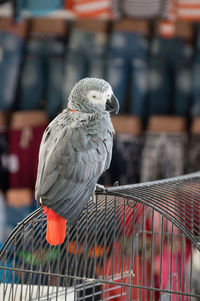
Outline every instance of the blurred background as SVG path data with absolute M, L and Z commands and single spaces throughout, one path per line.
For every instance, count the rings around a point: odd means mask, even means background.
M 116 133 L 114 141 L 113 156 L 110 170 L 101 177 L 100 182 L 105 185 L 113 185 L 117 180 L 120 185 L 162 179 L 200 170 L 200 0 L 45 0 L 18 0 L 12 1 L 0 0 L 0 191 L 0 242 L 2 243 L 16 224 L 37 207 L 34 200 L 34 190 L 37 168 L 39 146 L 43 132 L 50 121 L 67 106 L 67 99 L 74 84 L 83 77 L 99 77 L 108 80 L 120 103 L 120 114 L 112 117 Z

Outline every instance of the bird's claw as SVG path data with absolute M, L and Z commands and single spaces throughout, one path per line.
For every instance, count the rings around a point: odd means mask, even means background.
M 119 181 L 115 181 L 113 185 L 114 186 L 119 186 Z
M 91 197 L 90 196 L 90 200 L 94 202 L 95 204 L 96 202 L 96 192 L 101 192 L 106 191 L 106 189 L 103 185 L 97 184 L 96 185 Z
M 106 190 L 106 189 L 103 185 L 99 184 L 96 184 L 95 191 L 97 192 L 101 192 Z

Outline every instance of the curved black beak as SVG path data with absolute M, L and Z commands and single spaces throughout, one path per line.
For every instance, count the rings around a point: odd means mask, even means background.
M 117 99 L 113 94 L 110 99 L 107 100 L 106 105 L 106 111 L 109 111 L 107 112 L 118 114 L 119 110 L 119 103 Z

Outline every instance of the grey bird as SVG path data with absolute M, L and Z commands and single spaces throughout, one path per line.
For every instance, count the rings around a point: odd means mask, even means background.
M 102 79 L 94 78 L 84 78 L 75 84 L 70 94 L 68 101 L 68 107 L 51 122 L 46 129 L 43 135 L 40 147 L 38 168 L 35 192 L 36 200 L 42 205 L 47 216 L 47 224 L 46 239 L 52 245 L 56 245 L 60 244 L 64 241 L 66 228 L 66 219 L 69 224 L 75 224 L 81 213 L 87 204 L 91 196 L 94 191 L 98 180 L 101 175 L 110 165 L 112 155 L 113 137 L 114 131 L 110 117 L 111 112 L 119 113 L 119 103 L 115 96 L 109 83 Z

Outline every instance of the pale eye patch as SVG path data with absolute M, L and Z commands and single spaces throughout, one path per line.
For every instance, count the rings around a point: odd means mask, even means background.
M 95 104 L 105 104 L 106 100 L 106 99 L 103 93 L 102 93 L 98 91 L 92 90 L 93 91 L 89 91 L 87 95 L 88 100 Z

